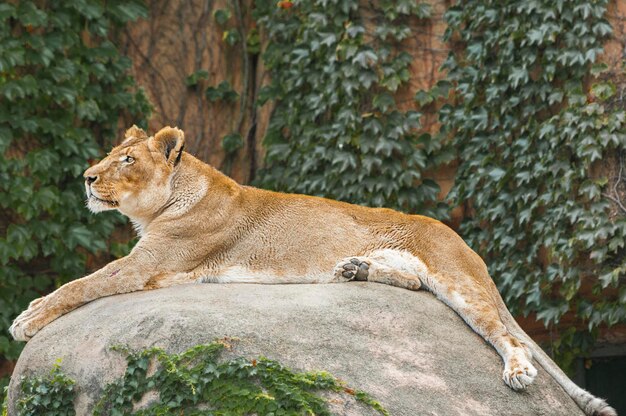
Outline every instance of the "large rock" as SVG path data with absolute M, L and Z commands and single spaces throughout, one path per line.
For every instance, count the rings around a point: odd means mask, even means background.
M 63 371 L 76 380 L 78 392 L 76 407 L 78 416 L 90 414 L 94 401 L 106 383 L 121 376 L 126 368 L 122 354 L 109 350 L 112 345 L 128 345 L 135 350 L 159 345 L 170 352 L 180 352 L 192 346 L 228 336 L 240 338 L 236 352 L 247 357 L 267 356 L 297 370 L 326 370 L 347 382 L 350 386 L 367 391 L 377 399 L 394 415 L 568 415 L 582 415 L 573 402 L 541 367 L 536 382 L 525 392 L 517 393 L 505 386 L 501 379 L 502 365 L 499 356 L 450 309 L 426 292 L 415 292 L 373 283 L 349 283 L 329 285 L 185 285 L 166 289 L 108 297 L 90 303 L 50 324 L 27 344 L 16 366 L 9 391 L 11 407 L 18 393 L 20 376 L 48 372 L 57 358 L 62 358 Z M 361 414 L 359 410 L 350 405 L 334 406 L 340 414 Z

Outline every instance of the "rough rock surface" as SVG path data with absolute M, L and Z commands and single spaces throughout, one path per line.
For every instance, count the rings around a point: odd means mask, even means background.
M 421 415 L 582 415 L 575 404 L 540 366 L 536 382 L 526 392 L 518 393 L 511 390 L 501 381 L 501 361 L 498 355 L 451 310 L 428 293 L 411 291 L 372 283 L 349 283 L 329 285 L 185 285 L 166 289 L 114 296 L 92 302 L 50 324 L 27 344 L 15 368 L 9 392 L 11 407 L 18 393 L 20 376 L 48 372 L 57 358 L 62 358 L 63 371 L 77 381 L 78 395 L 76 405 L 77 415 L 87 415 L 104 385 L 123 374 L 126 363 L 122 355 L 109 349 L 113 345 L 127 345 L 136 350 L 159 345 L 170 352 L 180 352 L 192 346 L 227 336 L 241 338 L 235 354 L 249 357 L 266 356 L 297 370 L 327 370 L 352 386 L 369 392 L 394 415 L 408 416 Z M 333 410 L 342 415 L 369 414 L 354 403 L 336 404 Z

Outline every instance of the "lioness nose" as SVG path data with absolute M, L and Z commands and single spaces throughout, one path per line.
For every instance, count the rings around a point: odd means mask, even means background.
M 87 176 L 86 179 L 87 184 L 90 185 L 95 182 L 98 178 L 97 176 Z

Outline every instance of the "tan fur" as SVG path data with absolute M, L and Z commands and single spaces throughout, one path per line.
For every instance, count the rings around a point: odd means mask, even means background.
M 125 141 L 100 162 L 85 172 L 88 207 L 95 212 L 116 209 L 131 218 L 141 238 L 129 255 L 88 276 L 69 283 L 44 298 L 36 300 L 12 323 L 11 332 L 16 339 L 27 340 L 48 323 L 85 303 L 100 297 L 197 281 L 212 282 L 298 283 L 341 282 L 357 279 L 385 283 L 416 290 L 422 287 L 430 291 L 456 311 L 475 331 L 496 348 L 504 362 L 503 380 L 514 389 L 524 389 L 537 375 L 530 358 L 543 352 L 517 326 L 504 305 L 484 263 L 453 230 L 436 220 L 418 215 L 408 215 L 388 209 L 363 207 L 316 197 L 278 193 L 240 185 L 182 150 L 184 145 L 184 133 L 179 129 L 166 127 L 151 137 L 134 125 L 127 131 Z M 616 414 L 606 403 L 589 395 L 590 399 L 568 385 L 568 392 L 588 414 Z M 562 373 L 552 361 L 542 356 L 541 363 L 563 386 Z

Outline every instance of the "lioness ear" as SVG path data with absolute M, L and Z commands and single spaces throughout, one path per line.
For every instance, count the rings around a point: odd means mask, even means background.
M 177 128 L 168 127 L 162 129 L 153 136 L 150 140 L 153 148 L 163 154 L 168 164 L 174 166 L 178 164 L 182 156 L 182 152 L 184 147 L 184 132 Z
M 125 131 L 125 140 L 127 140 L 130 138 L 134 137 L 142 139 L 147 139 L 148 137 L 147 133 L 136 125 L 134 125 Z

